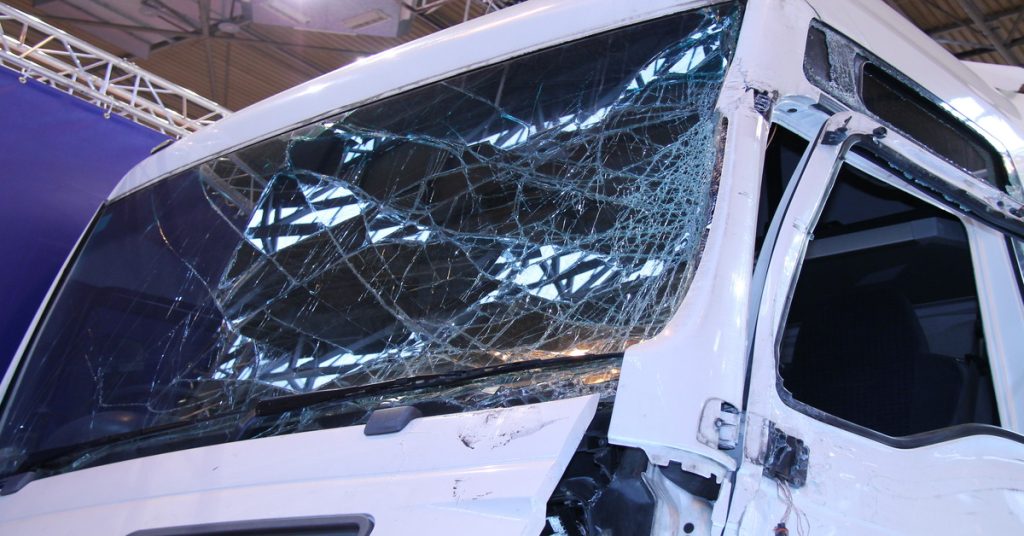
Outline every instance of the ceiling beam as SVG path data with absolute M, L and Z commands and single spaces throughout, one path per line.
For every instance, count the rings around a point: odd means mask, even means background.
M 925 32 L 931 36 L 951 31 L 965 28 L 970 26 L 974 23 L 969 19 L 962 19 L 951 23 L 931 28 L 924 28 Z M 984 16 L 984 20 L 988 23 L 995 23 L 1002 19 L 1013 16 L 1018 16 L 1024 13 L 1024 6 L 1022 6 L 991 12 Z
M 445 29 L 447 26 L 436 20 L 426 12 L 422 12 L 407 2 L 402 2 L 403 6 L 411 11 L 416 16 L 420 18 L 433 28 L 434 31 L 439 31 Z
M 122 24 L 71 17 L 48 15 L 44 15 L 46 20 L 51 21 L 65 22 L 80 25 L 99 27 L 129 32 L 146 32 L 171 37 L 202 37 L 199 33 L 180 30 L 172 30 L 147 26 L 143 26 Z
M 991 44 L 996 51 L 1010 64 L 1019 66 L 1021 63 L 1014 52 L 1007 46 L 1002 37 L 997 34 L 991 23 L 985 20 L 984 14 L 973 0 L 959 0 L 959 4 L 967 14 L 974 24 Z
M 986 43 L 956 39 L 939 36 L 934 36 L 933 40 L 941 44 L 948 45 L 954 45 L 962 47 L 979 48 L 991 48 Z
M 280 46 L 273 46 L 267 47 L 286 64 L 290 63 L 294 66 L 303 67 L 309 71 L 313 77 L 319 76 L 332 69 L 325 69 L 313 63 L 300 55 L 293 55 L 282 49 Z M 241 31 L 258 40 L 254 42 L 272 43 L 272 41 L 268 40 L 262 33 L 258 32 L 251 27 L 245 26 Z M 250 40 L 245 41 L 250 43 Z
M 210 95 L 210 99 L 217 99 L 216 85 L 215 81 L 212 48 L 210 37 L 211 36 L 210 27 L 211 23 L 210 18 L 210 8 L 211 10 L 210 0 L 198 0 L 198 5 L 201 29 L 205 51 L 205 56 L 208 74 Z
M 954 53 L 952 54 L 959 59 L 968 59 L 982 55 L 997 52 L 994 47 L 989 46 L 985 46 Z M 1019 38 L 1012 39 L 1006 42 L 1006 46 L 1010 48 L 1014 48 L 1021 45 L 1024 45 L 1024 37 L 1017 37 Z
M 45 16 L 46 20 L 71 23 L 76 25 L 91 26 L 131 32 L 147 32 L 167 37 L 188 38 L 203 38 L 202 33 L 163 29 L 145 26 L 126 25 L 78 18 L 54 16 Z M 376 53 L 375 51 L 357 50 L 342 48 L 302 44 L 262 39 L 258 40 L 237 37 L 230 35 L 210 35 L 208 39 L 263 46 L 286 47 L 327 51 L 353 55 L 368 55 Z

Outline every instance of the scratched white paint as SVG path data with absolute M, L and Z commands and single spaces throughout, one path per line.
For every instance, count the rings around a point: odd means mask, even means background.
M 371 514 L 375 521 L 373 536 L 420 534 L 469 534 L 514 535 L 537 534 L 543 527 L 546 502 L 594 415 L 598 396 L 591 396 L 517 407 L 417 419 L 399 433 L 367 437 L 360 426 L 286 435 L 179 451 L 80 470 L 31 482 L 17 493 L 0 498 L 0 535 L 80 534 L 85 535 L 124 535 L 136 530 L 218 522 L 324 515 Z

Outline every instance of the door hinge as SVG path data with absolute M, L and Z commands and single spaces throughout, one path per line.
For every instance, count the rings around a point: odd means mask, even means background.
M 809 458 L 809 449 L 805 444 L 803 440 L 790 435 L 776 427 L 775 423 L 769 421 L 765 445 L 762 452 L 763 475 L 786 484 L 793 488 L 800 488 L 806 483 Z
M 719 399 L 709 399 L 705 404 L 701 417 L 698 432 L 698 440 L 702 443 L 718 450 L 733 450 L 739 445 L 742 419 L 742 414 L 734 405 Z
M 752 426 L 755 432 L 748 432 L 746 443 L 748 449 L 755 449 L 746 455 L 748 459 L 763 466 L 763 474 L 770 478 L 787 484 L 793 488 L 802 487 L 806 482 L 810 451 L 802 439 L 790 435 L 778 428 L 774 422 L 755 416 L 749 417 L 735 406 L 720 399 L 709 399 L 703 408 L 697 436 L 700 442 L 715 449 L 726 451 L 734 451 L 740 444 L 742 439 L 741 434 L 745 426 Z

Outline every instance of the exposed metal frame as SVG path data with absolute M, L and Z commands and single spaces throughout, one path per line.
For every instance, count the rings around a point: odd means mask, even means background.
M 0 2 L 0 65 L 19 72 L 23 82 L 31 78 L 103 108 L 106 115 L 114 113 L 170 136 L 181 137 L 227 116 L 232 112 L 212 101 L 144 70 L 132 63 L 108 53 L 38 19 Z

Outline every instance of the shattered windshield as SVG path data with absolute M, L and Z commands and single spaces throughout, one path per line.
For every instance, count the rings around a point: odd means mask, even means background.
M 2 417 L 0 459 L 8 473 L 31 453 L 166 424 L 225 415 L 271 397 L 561 356 L 618 352 L 662 329 L 685 293 L 696 266 L 711 214 L 724 126 L 714 109 L 739 29 L 739 6 L 731 3 L 663 18 L 536 52 L 359 107 L 206 162 L 106 204 L 101 211 L 25 357 Z M 576 396 L 595 383 L 564 381 L 565 390 L 544 390 L 536 399 Z M 482 399 L 491 405 L 505 391 L 496 383 Z

